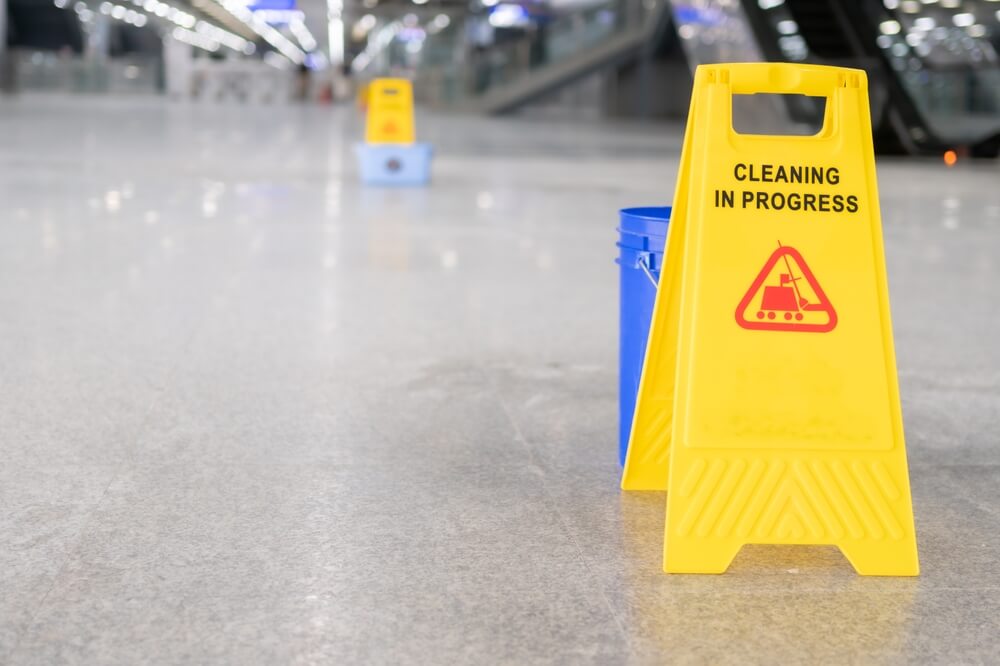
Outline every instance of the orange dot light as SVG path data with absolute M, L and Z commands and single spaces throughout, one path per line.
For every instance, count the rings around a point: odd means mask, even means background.
M 958 159 L 957 154 L 954 150 L 948 150 L 943 154 L 943 159 L 946 166 L 950 167 L 955 165 Z

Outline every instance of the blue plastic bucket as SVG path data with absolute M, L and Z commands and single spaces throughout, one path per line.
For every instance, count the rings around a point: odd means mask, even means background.
M 412 144 L 359 144 L 355 148 L 358 159 L 361 179 L 364 185 L 399 186 L 426 185 L 430 179 L 432 147 L 424 142 Z
M 639 386 L 649 330 L 663 258 L 666 237 L 671 211 L 671 207 L 641 207 L 620 210 L 619 243 L 619 256 L 617 262 L 620 268 L 619 405 L 619 462 L 624 465 L 629 439 L 637 392 Z

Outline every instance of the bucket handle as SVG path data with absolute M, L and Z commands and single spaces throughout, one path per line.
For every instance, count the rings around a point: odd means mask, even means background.
M 654 288 L 654 289 L 658 289 L 658 283 L 655 277 L 652 275 L 650 267 L 650 259 L 651 253 L 647 252 L 638 252 L 637 266 L 642 269 Z

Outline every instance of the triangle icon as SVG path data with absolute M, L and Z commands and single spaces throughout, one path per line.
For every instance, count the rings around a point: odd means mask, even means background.
M 737 307 L 735 315 L 737 324 L 744 329 L 769 331 L 830 332 L 837 326 L 837 315 L 832 305 L 799 251 L 792 247 L 779 244 L 778 249 L 774 251 L 749 288 Z

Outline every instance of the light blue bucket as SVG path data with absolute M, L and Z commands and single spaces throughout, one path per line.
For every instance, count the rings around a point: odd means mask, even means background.
M 431 144 L 421 143 L 412 144 L 359 144 L 354 147 L 358 160 L 361 179 L 365 185 L 390 186 L 413 186 L 426 185 L 430 179 L 432 151 Z

